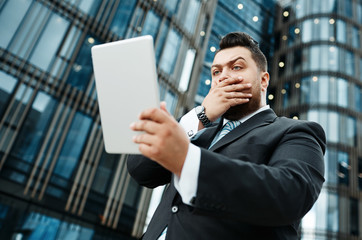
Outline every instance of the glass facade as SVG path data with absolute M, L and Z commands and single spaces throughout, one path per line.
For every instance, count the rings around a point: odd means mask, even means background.
M 291 1 L 279 1 L 283 3 L 276 13 L 276 21 L 275 36 L 277 36 L 270 90 L 271 103 L 278 114 L 298 119 L 314 121 L 320 123 L 326 132 L 327 142 L 327 150 L 325 156 L 325 182 L 320 196 L 313 208 L 305 217 L 302 222 L 301 231 L 303 240 L 316 239 L 320 240 L 329 239 L 360 239 L 362 235 L 361 181 L 362 177 L 361 163 L 362 149 L 362 90 L 361 40 L 362 34 L 362 2 L 358 0 L 323 0 L 319 1 L 309 0 L 293 0 Z
M 164 0 L 160 1 L 146 0 L 112 0 L 108 1 L 86 0 L 47 1 L 23 0 L 1 0 L 0 5 L 0 215 L 0 234 L 2 239 L 135 239 L 142 235 L 152 191 L 139 186 L 129 176 L 126 169 L 126 155 L 107 154 L 104 150 L 101 126 L 98 110 L 91 58 L 91 47 L 97 44 L 148 34 L 154 37 L 161 100 L 165 100 L 169 111 L 177 117 L 190 107 L 187 99 L 193 99 L 199 78 L 216 2 L 196 0 Z

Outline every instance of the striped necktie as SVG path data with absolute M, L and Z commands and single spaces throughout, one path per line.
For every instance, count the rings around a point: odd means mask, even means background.
M 220 132 L 218 136 L 217 134 L 216 136 L 212 142 L 209 148 L 209 149 L 217 142 L 228 133 L 241 124 L 240 121 L 230 121 L 226 123 Z

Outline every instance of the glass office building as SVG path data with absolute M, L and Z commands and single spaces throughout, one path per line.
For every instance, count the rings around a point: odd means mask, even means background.
M 292 1 L 282 1 L 282 7 L 276 15 L 276 46 L 273 65 L 269 98 L 273 103 L 274 108 L 279 114 L 298 119 L 304 119 L 319 122 L 325 130 L 327 139 L 327 150 L 325 156 L 325 183 L 317 203 L 302 221 L 302 239 L 309 240 L 316 239 L 320 240 L 329 239 L 361 239 L 362 235 L 362 94 L 362 54 L 361 49 L 362 39 L 362 0 L 294 0 Z
M 213 60 L 215 52 L 218 48 L 219 42 L 223 36 L 230 32 L 239 31 L 248 33 L 259 43 L 262 50 L 271 63 L 270 57 L 273 53 L 274 43 L 273 31 L 274 25 L 274 19 L 276 4 L 275 0 L 245 0 L 241 1 L 229 0 L 219 0 L 216 7 L 215 14 L 204 62 L 201 75 L 198 89 L 195 98 L 195 104 L 200 105 L 207 94 L 211 86 L 211 77 L 210 70 Z
M 188 99 L 194 97 L 215 7 L 216 1 L 188 0 L 111 0 L 107 1 L 89 0 L 0 0 L 0 233 L 1 239 L 132 239 L 142 234 L 151 191 L 140 187 L 128 175 L 125 165 L 126 155 L 108 155 L 104 150 L 91 62 L 90 49 L 96 44 L 148 34 L 154 36 L 161 99 L 167 102 L 168 110 L 177 117 L 184 111 Z

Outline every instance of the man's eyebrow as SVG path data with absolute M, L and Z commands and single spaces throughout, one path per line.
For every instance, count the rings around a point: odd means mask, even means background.
M 234 63 L 239 60 L 242 60 L 246 62 L 245 58 L 241 57 L 243 56 L 240 56 L 236 57 L 237 58 L 231 60 L 226 63 L 226 65 L 229 65 Z M 219 67 L 223 65 L 221 64 L 214 64 L 210 67 L 212 68 L 215 67 Z

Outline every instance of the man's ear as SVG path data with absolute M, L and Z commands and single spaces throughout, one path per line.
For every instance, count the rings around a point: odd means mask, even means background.
M 261 72 L 261 85 L 262 91 L 266 91 L 269 84 L 269 80 L 270 76 L 268 72 Z

